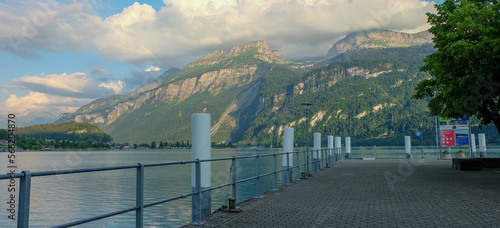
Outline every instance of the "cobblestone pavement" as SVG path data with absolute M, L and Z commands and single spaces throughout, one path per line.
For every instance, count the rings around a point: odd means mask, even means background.
M 205 219 L 206 225 L 196 227 L 389 227 L 500 227 L 500 173 L 493 171 L 459 171 L 452 169 L 450 160 L 409 160 L 390 159 L 373 161 L 347 160 L 315 174 L 306 180 L 294 181 L 291 185 L 282 187 L 279 191 L 272 191 L 263 195 L 261 199 L 252 199 L 239 205 L 243 211 L 238 214 L 218 212 Z

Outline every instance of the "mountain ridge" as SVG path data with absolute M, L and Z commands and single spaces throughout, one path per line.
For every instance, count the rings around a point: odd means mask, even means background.
M 236 90 L 228 94 L 233 94 L 226 107 L 217 114 L 224 117 L 216 123 L 218 127 L 212 129 L 216 132 L 224 131 L 224 126 L 228 125 L 231 129 L 235 127 L 238 113 L 237 109 L 251 105 L 253 101 L 243 101 L 250 97 L 256 98 L 256 94 L 246 91 L 255 91 L 251 88 L 258 87 L 262 74 L 272 69 L 271 62 L 289 62 L 276 52 L 271 51 L 268 44 L 263 41 L 257 41 L 235 47 L 228 51 L 216 51 L 209 54 L 180 71 L 171 79 L 165 81 L 160 85 L 152 89 L 141 91 L 128 95 L 116 96 L 95 101 L 81 108 L 74 113 L 61 116 L 57 122 L 74 121 L 90 122 L 98 125 L 110 133 L 121 128 L 118 123 L 128 118 L 128 115 L 144 107 L 148 109 L 155 105 L 175 106 L 189 99 L 197 99 L 202 94 L 214 97 L 229 90 Z M 147 118 L 151 115 L 157 115 L 153 112 L 143 112 L 143 117 Z M 238 97 L 239 93 L 248 93 L 247 98 Z M 197 111 L 202 112 L 207 111 L 208 106 Z M 192 70 L 200 66 L 206 68 L 201 70 Z M 182 116 L 182 111 L 177 115 Z M 213 64 L 218 66 L 212 68 Z
M 400 47 L 407 47 L 429 43 L 432 43 L 432 39 L 433 35 L 427 31 L 424 31 L 413 34 L 397 32 L 388 30 L 378 29 L 358 32 L 348 34 L 342 39 L 335 43 L 330 49 L 324 59 L 330 59 L 335 57 L 350 50 L 356 49 L 377 48 Z
M 312 128 L 337 135 L 346 135 L 346 130 L 337 128 L 344 125 L 345 118 L 350 115 L 361 121 L 352 130 L 359 137 L 371 137 L 371 134 L 392 136 L 400 131 L 385 127 L 371 128 L 377 124 L 399 128 L 405 131 L 411 126 L 400 122 L 394 126 L 389 123 L 381 121 L 394 111 L 404 113 L 409 116 L 418 115 L 423 117 L 426 112 L 425 101 L 413 101 L 410 95 L 415 82 L 428 76 L 418 70 L 423 58 L 434 49 L 429 45 L 422 45 L 420 41 L 408 47 L 391 47 L 365 46 L 361 48 L 353 47 L 340 54 L 349 57 L 323 66 L 315 66 L 311 63 L 294 63 L 272 50 L 265 41 L 255 41 L 225 50 L 216 50 L 189 64 L 171 78 L 150 89 L 128 95 L 116 96 L 95 101 L 81 108 L 77 112 L 60 117 L 57 122 L 78 121 L 94 123 L 110 134 L 117 142 L 141 143 L 149 141 L 164 141 L 187 140 L 190 136 L 190 114 L 204 112 L 212 114 L 212 138 L 214 142 L 239 142 L 250 145 L 267 145 L 277 143 L 284 126 L 292 127 L 298 126 L 305 120 L 300 112 L 300 101 L 314 101 Z M 368 129 L 362 127 L 365 118 L 371 121 Z M 304 139 L 302 129 L 297 129 L 299 141 Z M 412 108 L 410 104 L 416 107 L 415 113 L 407 111 Z M 397 118 L 407 118 L 397 113 Z M 335 105 L 343 108 L 334 110 Z M 348 95 L 343 95 L 338 92 L 343 91 Z

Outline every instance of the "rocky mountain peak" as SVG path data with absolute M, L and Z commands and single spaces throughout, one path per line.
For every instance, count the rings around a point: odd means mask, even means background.
M 268 43 L 262 40 L 259 40 L 242 45 L 233 47 L 228 53 L 231 57 L 240 55 L 246 52 L 254 50 L 258 52 L 259 53 L 266 55 L 273 55 L 269 45 Z
M 229 51 L 223 50 L 216 50 L 193 62 L 186 66 L 186 68 L 203 65 L 212 65 L 221 63 L 232 58 L 238 57 L 247 54 L 253 55 L 252 57 L 266 62 L 273 63 L 287 63 L 291 61 L 285 58 L 286 57 L 281 56 L 279 52 L 271 50 L 269 44 L 262 40 L 260 40 L 233 47 Z
M 344 38 L 334 44 L 327 54 L 326 59 L 333 58 L 352 49 L 380 48 L 405 47 L 419 45 L 432 42 L 432 34 L 427 31 L 420 32 L 415 34 L 411 34 L 398 32 L 387 30 L 375 29 L 377 30 L 362 31 L 349 34 Z

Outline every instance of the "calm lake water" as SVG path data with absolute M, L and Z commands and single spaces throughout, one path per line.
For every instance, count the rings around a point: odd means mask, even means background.
M 136 169 L 109 171 L 37 177 L 32 177 L 32 183 L 30 215 L 30 227 L 46 227 L 58 225 L 124 209 L 135 206 L 135 195 Z M 191 150 L 172 150 L 136 150 L 102 151 L 48 152 L 16 152 L 18 169 L 16 171 L 28 170 L 32 172 L 53 170 L 132 165 L 138 163 L 146 164 L 172 161 L 191 160 Z M 191 170 L 190 165 L 176 165 L 174 166 L 150 167 L 145 168 L 145 204 L 191 192 Z M 182 199 L 146 208 L 144 214 L 144 226 L 149 227 L 177 227 L 191 222 L 191 198 Z M 135 211 L 124 214 L 78 226 L 80 227 L 135 227 Z M 212 162 L 212 187 L 231 182 L 231 161 Z M 212 150 L 212 158 L 217 158 L 256 154 L 279 153 L 281 149 L 225 149 L 223 150 Z M 0 227 L 16 227 L 16 222 L 10 220 L 6 211 L 8 204 L 7 180 L 0 180 L 0 200 L 2 204 L 0 222 Z M 238 179 L 256 175 L 256 159 L 238 160 Z M 227 203 L 227 197 L 231 196 L 231 185 L 217 190 L 212 191 L 212 211 Z M 250 181 L 238 185 L 238 203 L 256 195 L 256 181 Z M 274 171 L 273 157 L 261 158 L 261 173 Z M 273 188 L 273 175 L 262 178 L 262 192 L 268 191 Z M 0 153 L 1 159 L 0 169 L 3 174 L 7 173 L 7 153 Z M 281 168 L 281 159 L 278 155 L 278 169 Z M 280 184 L 281 175 L 278 180 Z

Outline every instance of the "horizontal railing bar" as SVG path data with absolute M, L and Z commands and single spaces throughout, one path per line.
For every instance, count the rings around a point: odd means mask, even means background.
M 273 172 L 265 173 L 266 174 L 262 174 L 259 176 L 263 177 L 275 174 L 274 170 Z M 276 173 L 277 173 L 277 172 L 276 171 Z
M 235 156 L 236 159 L 242 159 L 255 158 L 258 156 L 256 155 L 248 155 L 246 156 Z
M 263 154 L 259 156 L 261 157 L 273 157 L 275 154 L 273 153 L 269 154 Z M 278 155 L 282 155 L 283 156 L 287 154 L 285 153 L 276 153 L 277 156 Z
M 53 226 L 58 228 L 61 227 L 68 227 L 82 224 L 98 220 L 109 217 L 125 213 L 133 211 L 138 209 L 140 207 L 132 207 L 134 208 L 130 208 L 119 211 L 114 212 L 102 215 L 89 218 L 77 221 L 64 224 L 56 226 Z
M 248 181 L 259 178 L 256 176 L 252 177 L 244 179 L 243 179 L 236 181 L 237 184 L 240 183 Z
M 201 162 L 210 161 L 222 161 L 231 160 L 234 158 L 232 157 L 226 157 L 222 158 L 217 158 L 204 160 L 200 160 Z
M 180 195 L 175 197 L 170 198 L 162 200 L 147 204 L 144 204 L 144 208 L 157 205 L 160 204 L 172 201 L 179 199 L 187 198 L 188 197 L 199 193 L 197 192 L 192 192 L 192 193 Z
M 144 167 L 151 167 L 160 166 L 175 165 L 179 165 L 195 163 L 198 161 L 194 160 L 187 160 L 185 161 L 170 162 L 162 163 L 158 163 L 144 164 Z
M 233 184 L 232 182 L 230 183 L 229 183 L 217 186 L 202 190 L 202 192 L 207 191 L 215 190 L 221 188 L 229 186 Z
M 0 180 L 3 179 L 10 179 L 12 178 L 11 175 L 7 174 L 4 174 L 0 175 Z M 14 179 L 15 178 L 25 177 L 25 174 L 23 173 L 15 173 L 14 175 Z
M 103 171 L 107 171 L 125 169 L 137 168 L 140 165 L 129 165 L 125 166 L 118 166 L 110 167 L 90 168 L 81 169 L 65 170 L 46 171 L 38 172 L 34 172 L 32 173 L 32 177 L 37 176 L 42 176 L 59 175 L 66 174 L 81 173 L 90 172 Z
M 138 165 L 128 165 L 126 166 L 102 167 L 96 168 L 73 169 L 69 170 L 61 170 L 47 171 L 33 172 L 31 173 L 32 177 L 39 176 L 61 175 L 64 174 L 82 173 L 89 172 L 105 171 L 116 170 L 125 169 L 136 168 L 140 166 Z M 9 175 L 2 174 L 4 175 L 0 175 L 0 179 L 9 179 L 12 177 Z M 24 177 L 24 173 L 16 173 L 14 178 Z

